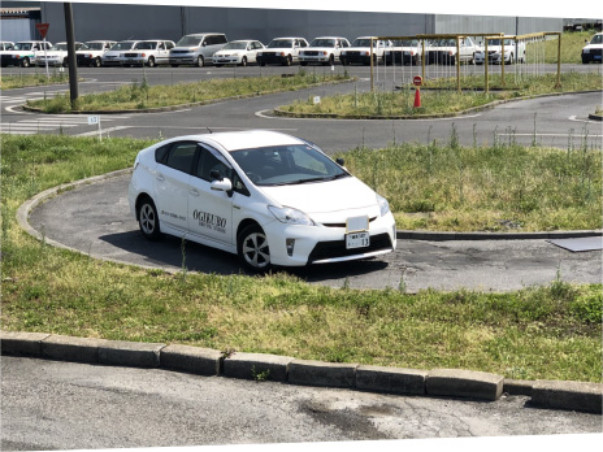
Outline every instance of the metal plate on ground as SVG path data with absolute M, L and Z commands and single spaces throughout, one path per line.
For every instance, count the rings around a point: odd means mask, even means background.
M 557 246 L 568 250 L 574 252 L 579 252 L 599 250 L 603 249 L 603 237 L 599 236 L 593 237 L 588 237 L 568 239 L 562 239 L 548 240 L 548 242 L 553 244 Z

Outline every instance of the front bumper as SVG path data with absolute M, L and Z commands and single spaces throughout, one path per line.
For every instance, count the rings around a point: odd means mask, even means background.
M 213 63 L 215 64 L 226 65 L 237 64 L 241 64 L 242 60 L 242 56 L 223 56 L 225 57 L 220 56 L 216 57 L 214 55 L 213 59 Z
M 257 60 L 259 64 L 276 64 L 285 65 L 289 59 L 287 54 L 282 55 L 280 54 L 267 53 L 257 56 Z
M 287 225 L 276 221 L 263 226 L 268 239 L 272 264 L 279 266 L 304 266 L 310 264 L 322 264 L 364 259 L 392 252 L 396 249 L 396 236 L 395 221 L 389 212 L 385 217 L 380 217 L 371 222 L 369 227 L 370 239 L 370 246 L 361 248 L 346 249 L 345 232 L 345 227 Z M 292 249 L 286 246 L 294 241 Z

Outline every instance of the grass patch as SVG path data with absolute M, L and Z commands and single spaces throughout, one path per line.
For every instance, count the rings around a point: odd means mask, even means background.
M 27 87 L 34 86 L 39 86 L 63 83 L 67 83 L 69 79 L 68 73 L 62 73 L 53 71 L 48 78 L 45 73 L 27 74 L 21 73 L 17 75 L 2 75 L 0 78 L 0 89 L 5 90 Z
M 207 102 L 231 97 L 259 95 L 267 93 L 302 89 L 317 84 L 347 80 L 351 78 L 346 74 L 339 75 L 308 73 L 304 71 L 300 71 L 291 77 L 272 76 L 258 77 L 245 77 L 229 79 L 213 79 L 192 83 L 184 83 L 172 85 L 149 85 L 144 77 L 140 82 L 135 81 L 110 92 L 79 96 L 74 110 L 71 109 L 69 95 L 60 95 L 50 99 L 27 101 L 27 106 L 39 108 L 46 113 L 65 113 L 83 111 L 139 110 Z
M 3 288 L 1 320 L 4 331 L 32 331 L 123 340 L 189 344 L 219 349 L 283 354 L 300 358 L 429 369 L 439 367 L 463 368 L 499 373 L 511 378 L 572 380 L 602 382 L 601 312 L 603 301 L 601 285 L 570 285 L 558 280 L 543 288 L 530 288 L 506 294 L 457 291 L 448 293 L 429 290 L 412 295 L 396 289 L 363 291 L 322 287 L 307 284 L 289 274 L 276 274 L 263 277 L 203 275 L 185 272 L 177 275 L 101 262 L 38 242 L 19 229 L 14 218 L 17 207 L 30 196 L 54 185 L 130 166 L 137 151 L 151 142 L 116 138 L 102 140 L 56 136 L 2 136 L 2 268 Z
M 568 146 L 567 150 L 526 147 L 513 143 L 511 136 L 507 142 L 499 142 L 489 147 L 462 147 L 457 142 L 453 125 L 450 143 L 422 145 L 414 144 L 393 145 L 380 150 L 358 148 L 341 155 L 350 171 L 388 199 L 398 227 L 402 229 L 448 230 L 459 231 L 505 231 L 509 230 L 538 231 L 585 229 L 601 229 L 603 225 L 601 216 L 602 196 L 602 151 Z
M 298 100 L 291 104 L 279 107 L 280 110 L 290 114 L 319 114 L 344 118 L 365 117 L 405 117 L 459 113 L 468 109 L 483 106 L 496 101 L 535 95 L 601 90 L 603 81 L 601 74 L 593 73 L 565 73 L 561 75 L 561 87 L 556 87 L 556 75 L 550 74 L 539 76 L 515 74 L 510 68 L 506 73 L 503 85 L 500 73 L 489 75 L 489 93 L 484 92 L 484 76 L 463 76 L 461 82 L 462 92 L 456 91 L 456 78 L 427 80 L 426 88 L 421 89 L 421 107 L 414 109 L 415 91 L 409 84 L 396 92 L 357 92 L 321 98 L 321 103 L 315 104 L 312 95 L 305 100 Z

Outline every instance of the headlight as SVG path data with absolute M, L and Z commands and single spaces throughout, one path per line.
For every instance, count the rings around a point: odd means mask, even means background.
M 377 194 L 376 197 L 380 210 L 380 214 L 381 216 L 385 216 L 390 210 L 389 204 L 387 200 L 381 196 Z
M 590 53 L 590 49 L 586 48 L 581 51 L 585 54 L 589 54 Z
M 314 221 L 307 215 L 301 211 L 288 207 L 284 207 L 268 206 L 268 208 L 278 221 L 289 224 L 306 225 L 312 226 L 315 225 Z

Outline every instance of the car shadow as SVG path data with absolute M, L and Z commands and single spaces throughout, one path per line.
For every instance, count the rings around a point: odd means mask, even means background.
M 171 236 L 164 236 L 159 240 L 151 242 L 141 236 L 140 231 L 135 230 L 126 232 L 103 235 L 98 238 L 128 253 L 130 257 L 121 259 L 135 264 L 174 270 L 186 267 L 187 271 L 225 275 L 242 274 L 252 274 L 241 267 L 237 256 L 229 253 L 189 241 L 185 241 Z M 363 275 L 385 269 L 389 263 L 378 259 L 373 259 L 330 264 L 323 264 L 304 267 L 275 267 L 272 273 L 285 272 L 308 282 L 321 282 L 331 280 L 344 280 L 351 277 Z

